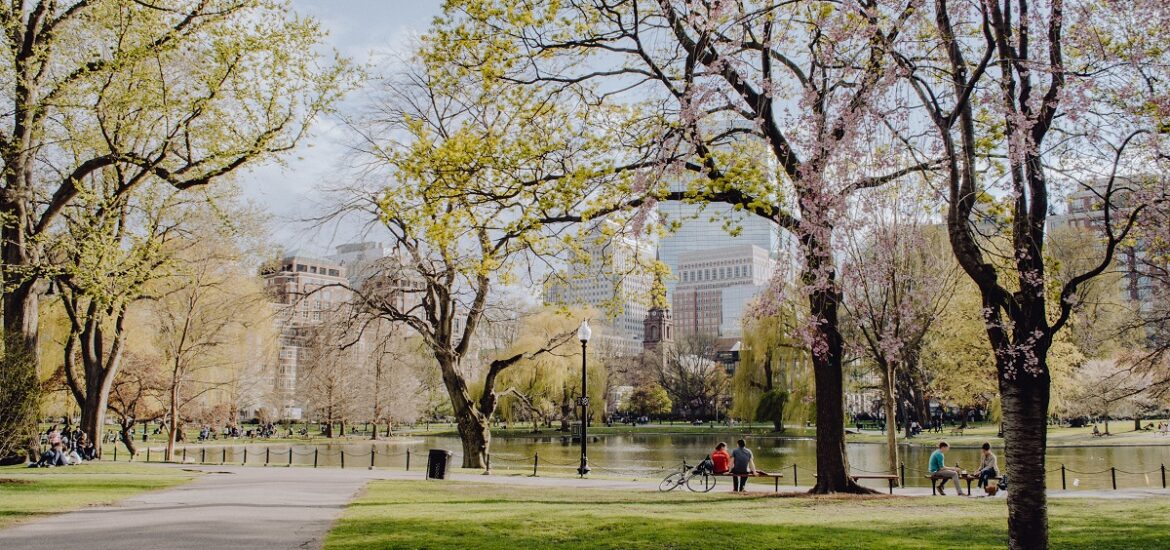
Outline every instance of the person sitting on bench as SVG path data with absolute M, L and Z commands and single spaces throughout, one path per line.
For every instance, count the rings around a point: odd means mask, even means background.
M 932 453 L 930 457 L 928 470 L 932 477 L 938 477 L 943 478 L 938 487 L 939 494 L 945 495 L 944 487 L 947 480 L 953 480 L 956 489 L 959 496 L 965 496 L 960 485 L 960 469 L 945 466 L 945 452 L 950 449 L 948 443 L 943 441 L 939 443 L 939 448 Z
M 985 442 L 982 446 L 982 456 L 980 468 L 975 472 L 979 476 L 978 487 L 981 488 L 986 487 L 990 478 L 998 477 L 997 460 L 995 454 L 991 452 L 989 443 Z
M 727 445 L 723 442 L 719 442 L 716 447 L 714 452 L 710 455 L 713 465 L 713 472 L 716 474 L 725 474 L 729 472 L 731 458 L 726 449 Z
M 732 451 L 731 457 L 734 463 L 730 473 L 733 474 L 733 492 L 744 492 L 748 476 L 752 476 L 756 475 L 756 471 L 753 454 L 746 446 L 746 441 L 740 438 L 737 442 L 738 448 Z

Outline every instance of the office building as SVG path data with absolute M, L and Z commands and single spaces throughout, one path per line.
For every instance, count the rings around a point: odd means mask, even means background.
M 775 264 L 768 251 L 754 244 L 739 244 L 713 250 L 686 251 L 679 255 L 676 282 L 671 301 L 677 338 L 701 335 L 720 337 L 742 337 L 741 320 L 750 301 L 768 286 Z

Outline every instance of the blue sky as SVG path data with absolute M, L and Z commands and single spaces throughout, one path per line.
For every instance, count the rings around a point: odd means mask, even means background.
M 344 184 L 349 174 L 345 166 L 346 144 L 351 140 L 337 118 L 319 121 L 311 137 L 285 159 L 285 166 L 271 164 L 257 167 L 241 175 L 240 180 L 247 196 L 267 209 L 273 216 L 272 224 L 274 243 L 289 249 L 305 249 L 321 255 L 330 252 L 333 245 L 353 239 L 356 230 L 342 226 L 337 231 L 315 229 L 297 220 L 322 214 L 326 199 L 321 189 Z M 375 74 L 394 70 L 394 57 L 407 51 L 413 39 L 424 32 L 431 21 L 441 10 L 441 0 L 291 0 L 298 13 L 318 19 L 328 31 L 330 45 L 357 62 L 371 65 Z M 356 110 L 363 95 L 359 90 L 341 108 L 342 114 Z

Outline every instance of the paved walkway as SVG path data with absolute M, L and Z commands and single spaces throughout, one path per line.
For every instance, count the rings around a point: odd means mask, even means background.
M 172 489 L 148 493 L 108 506 L 87 508 L 0 530 L 0 548 L 84 548 L 88 550 L 117 550 L 149 548 L 208 550 L 219 548 L 319 549 L 327 532 L 346 506 L 369 481 L 383 479 L 423 479 L 423 471 L 408 472 L 388 470 L 222 466 L 174 466 L 164 467 L 187 468 L 208 473 L 187 484 Z M 656 489 L 658 479 L 631 480 L 455 474 L 454 480 L 537 487 L 588 488 L 627 491 Z M 1137 498 L 1170 495 L 1166 490 L 1141 489 L 1117 491 L 1052 491 L 1051 497 Z M 897 489 L 898 495 L 929 495 L 929 488 Z M 751 489 L 771 493 L 771 483 L 762 482 Z M 808 491 L 808 487 L 782 486 L 781 491 Z M 715 492 L 730 490 L 721 484 Z
M 221 548 L 310 549 L 320 547 L 327 532 L 344 507 L 377 472 L 357 470 L 220 467 L 198 467 L 211 473 L 174 489 L 143 494 L 110 506 L 87 508 L 0 531 L 0 548 L 73 548 L 99 550 L 165 548 L 179 550 L 209 550 Z

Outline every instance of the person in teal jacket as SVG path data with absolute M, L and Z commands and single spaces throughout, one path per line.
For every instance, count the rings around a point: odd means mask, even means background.
M 960 470 L 957 468 L 945 466 L 945 452 L 950 449 L 948 443 L 943 441 L 939 443 L 939 448 L 932 453 L 929 460 L 929 471 L 932 476 L 937 476 L 943 478 L 938 487 L 939 493 L 945 495 L 944 486 L 948 480 L 952 480 L 956 488 L 958 495 L 963 496 L 964 494 L 960 485 Z

